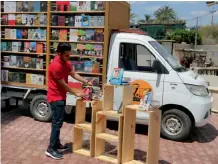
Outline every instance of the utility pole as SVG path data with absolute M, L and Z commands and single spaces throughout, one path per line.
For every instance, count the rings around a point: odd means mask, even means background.
M 197 40 L 198 26 L 198 18 L 200 17 L 197 17 L 196 23 L 196 27 L 195 40 L 195 44 L 194 48 L 196 51 L 197 45 Z
M 217 11 L 213 9 L 215 8 L 213 7 L 212 11 L 209 12 L 212 14 L 211 25 L 212 27 L 214 22 L 214 21 L 213 17 L 215 12 Z

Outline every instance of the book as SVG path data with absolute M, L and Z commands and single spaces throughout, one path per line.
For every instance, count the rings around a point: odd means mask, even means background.
M 12 42 L 7 42 L 7 47 L 8 51 L 12 51 Z
M 40 26 L 40 16 L 38 15 L 34 15 L 34 23 L 33 24 L 37 26 Z
M 28 33 L 27 29 L 22 29 L 22 39 L 28 39 Z
M 8 25 L 16 25 L 16 21 L 15 14 L 8 14 Z
M 18 52 L 18 48 L 19 42 L 12 42 L 12 52 Z
M 77 1 L 70 1 L 70 11 L 77 11 Z
M 97 57 L 102 57 L 103 55 L 103 45 L 101 45 L 95 44 L 94 46 L 94 50 Z
M 85 51 L 84 55 L 92 56 L 96 55 L 94 53 L 94 48 L 93 44 L 85 44 Z
M 4 3 L 4 12 L 11 12 L 10 9 L 10 2 L 6 1 Z
M 31 74 L 31 84 L 36 84 L 37 86 L 38 82 L 38 75 L 36 74 Z
M 22 83 L 26 83 L 26 73 L 24 72 L 19 72 L 19 82 Z
M 30 52 L 34 52 L 35 54 L 36 50 L 36 42 L 30 42 Z
M 9 1 L 11 2 L 4 1 L 4 12 L 8 12 L 13 13 L 11 12 L 16 12 L 16 2 Z
M 100 71 L 100 63 L 98 62 L 93 62 L 92 69 L 92 73 L 99 73 Z
M 24 42 L 18 42 L 18 52 L 23 52 L 24 50 Z
M 26 14 L 22 14 L 22 25 L 28 25 L 28 15 Z
M 124 70 L 123 68 L 113 68 L 112 71 L 109 82 L 111 83 L 109 84 L 116 85 L 121 85 L 122 83 L 123 76 Z
M 34 1 L 28 1 L 28 11 L 30 12 L 34 12 Z
M 3 67 L 9 67 L 10 66 L 10 62 L 11 58 L 10 56 L 4 56 L 3 59 Z
M 90 26 L 97 26 L 97 16 L 90 16 Z
M 17 29 L 11 29 L 10 32 L 11 32 L 10 37 L 11 35 L 11 39 L 16 39 L 16 33 Z
M 14 82 L 13 76 L 14 72 L 10 72 L 9 70 L 8 77 L 8 81 L 10 82 Z
M 75 43 L 78 39 L 78 30 L 76 29 L 70 29 L 69 40 L 70 41 L 75 41 Z
M 58 16 L 56 15 L 52 15 L 51 18 L 51 25 L 53 26 L 57 26 L 58 24 Z
M 30 52 L 30 42 L 24 42 L 24 52 Z
M 1 81 L 6 82 L 8 82 L 8 75 L 9 71 L 7 70 L 1 70 Z
M 40 1 L 34 1 L 34 12 L 40 12 Z
M 94 41 L 94 30 L 90 29 L 87 29 L 86 31 L 85 40 L 88 41 Z
M 22 12 L 22 1 L 17 1 L 16 3 L 17 7 L 16 5 L 16 11 L 18 12 Z
M 79 30 L 78 31 L 78 41 L 86 41 L 86 30 L 81 29 Z
M 36 53 L 43 53 L 43 43 L 37 43 L 36 46 Z
M 44 75 L 37 75 L 38 77 L 37 85 L 44 85 Z
M 28 12 L 28 1 L 22 1 L 22 11 L 24 12 Z
M 59 30 L 52 30 L 52 34 L 51 39 L 54 40 L 59 40 Z
M 40 14 L 40 25 L 42 26 L 46 26 L 47 22 L 47 18 L 46 15 Z
M 51 53 L 55 53 L 57 49 L 58 43 L 57 42 L 53 42 L 53 46 L 51 48 Z
M 85 61 L 84 66 L 84 71 L 87 72 L 91 73 L 92 72 L 92 68 L 93 62 L 91 61 Z
M 16 66 L 19 67 L 23 67 L 24 61 L 24 60 L 23 56 L 17 56 L 17 61 Z
M 15 67 L 17 66 L 17 56 L 11 55 L 10 58 L 10 66 Z
M 13 72 L 13 81 L 16 82 L 20 82 L 20 76 L 19 72 Z
M 7 42 L 1 42 L 1 51 L 7 51 Z
M 105 10 L 105 1 L 96 1 L 97 5 L 97 9 L 95 10 L 101 11 Z
M 56 1 L 56 10 L 59 11 L 70 11 L 70 2 L 68 1 Z
M 24 55 L 23 62 L 23 66 L 26 68 L 30 68 L 31 62 L 31 57 L 25 56 Z
M 80 55 L 84 55 L 85 51 L 85 45 L 83 44 L 77 44 L 77 54 Z
M 42 40 L 46 40 L 46 30 L 45 29 L 41 29 L 40 31 L 41 37 Z
M 103 42 L 104 40 L 104 33 L 103 29 L 95 29 L 94 36 L 94 41 L 99 42 Z
M 68 30 L 65 29 L 61 29 L 59 35 L 59 39 L 62 40 L 66 40 L 67 42 L 68 34 Z
M 91 10 L 93 11 L 97 10 L 97 1 L 91 1 Z
M 90 26 L 90 17 L 86 15 L 81 17 L 83 18 L 82 19 L 81 26 Z
M 22 25 L 22 14 L 17 14 L 16 17 L 16 25 Z
M 97 16 L 97 26 L 104 26 L 104 16 Z
M 32 81 L 31 83 L 32 80 L 31 81 L 32 78 L 32 74 L 28 73 L 26 73 L 26 84 L 32 84 Z
M 77 4 L 77 11 L 90 11 L 91 7 L 91 5 L 90 1 L 78 1 Z
M 82 23 L 82 16 L 75 16 L 75 26 L 77 27 L 81 27 Z
M 65 26 L 65 16 L 58 16 L 58 26 Z
M 28 22 L 27 25 L 32 26 L 34 25 L 34 15 L 28 15 L 27 18 L 28 18 Z
M 36 65 L 36 69 L 43 69 L 43 59 L 41 58 L 37 58 Z
M 9 38 L 10 40 L 11 36 L 11 29 L 7 28 L 5 28 L 5 38 Z
M 68 19 L 68 26 L 75 26 L 75 17 L 73 16 L 69 16 Z
M 37 58 L 31 58 L 30 64 L 30 68 L 36 68 L 37 62 Z
M 35 29 L 28 29 L 28 39 L 33 39 L 34 37 Z
M 84 90 L 84 96 L 81 98 L 85 101 L 91 101 L 92 99 L 92 95 L 93 89 L 90 87 L 85 87 Z
M 42 12 L 46 12 L 47 10 L 47 2 L 45 1 L 40 1 L 40 11 Z
M 36 29 L 35 28 L 34 33 L 32 37 L 32 39 L 36 39 L 37 40 L 41 39 L 41 29 Z
M 8 16 L 9 15 L 6 14 L 2 15 L 2 20 L 1 24 L 4 25 L 8 25 Z

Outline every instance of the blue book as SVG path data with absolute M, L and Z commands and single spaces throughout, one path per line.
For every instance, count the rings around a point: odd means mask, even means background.
M 90 17 L 88 16 L 82 16 L 82 26 L 90 26 Z
M 34 1 L 34 12 L 40 12 L 40 1 Z
M 110 77 L 110 84 L 115 85 L 122 85 L 123 76 L 124 70 L 123 68 L 113 68 L 112 73 Z
M 31 52 L 36 52 L 36 42 L 30 42 L 30 46 Z
M 7 42 L 1 42 L 1 51 L 7 51 Z
M 16 38 L 18 39 L 22 39 L 22 30 L 21 29 L 17 29 L 16 32 Z

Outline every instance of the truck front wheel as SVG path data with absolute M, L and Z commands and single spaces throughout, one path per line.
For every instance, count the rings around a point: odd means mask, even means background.
M 30 110 L 32 115 L 36 120 L 46 122 L 50 121 L 52 116 L 52 112 L 49 104 L 47 101 L 47 99 L 45 95 L 37 95 L 39 96 L 35 96 L 31 102 L 30 106 Z
M 180 110 L 176 109 L 171 109 L 166 111 L 162 113 L 161 130 L 161 135 L 166 138 L 172 140 L 180 141 L 184 140 L 190 135 L 192 127 L 192 123 L 189 116 L 184 112 Z

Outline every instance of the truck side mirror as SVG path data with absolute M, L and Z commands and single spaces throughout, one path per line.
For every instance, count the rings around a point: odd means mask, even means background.
M 161 62 L 157 59 L 156 58 L 153 62 L 152 67 L 153 71 L 154 71 L 158 73 L 162 73 L 163 71 L 162 70 L 163 66 Z

